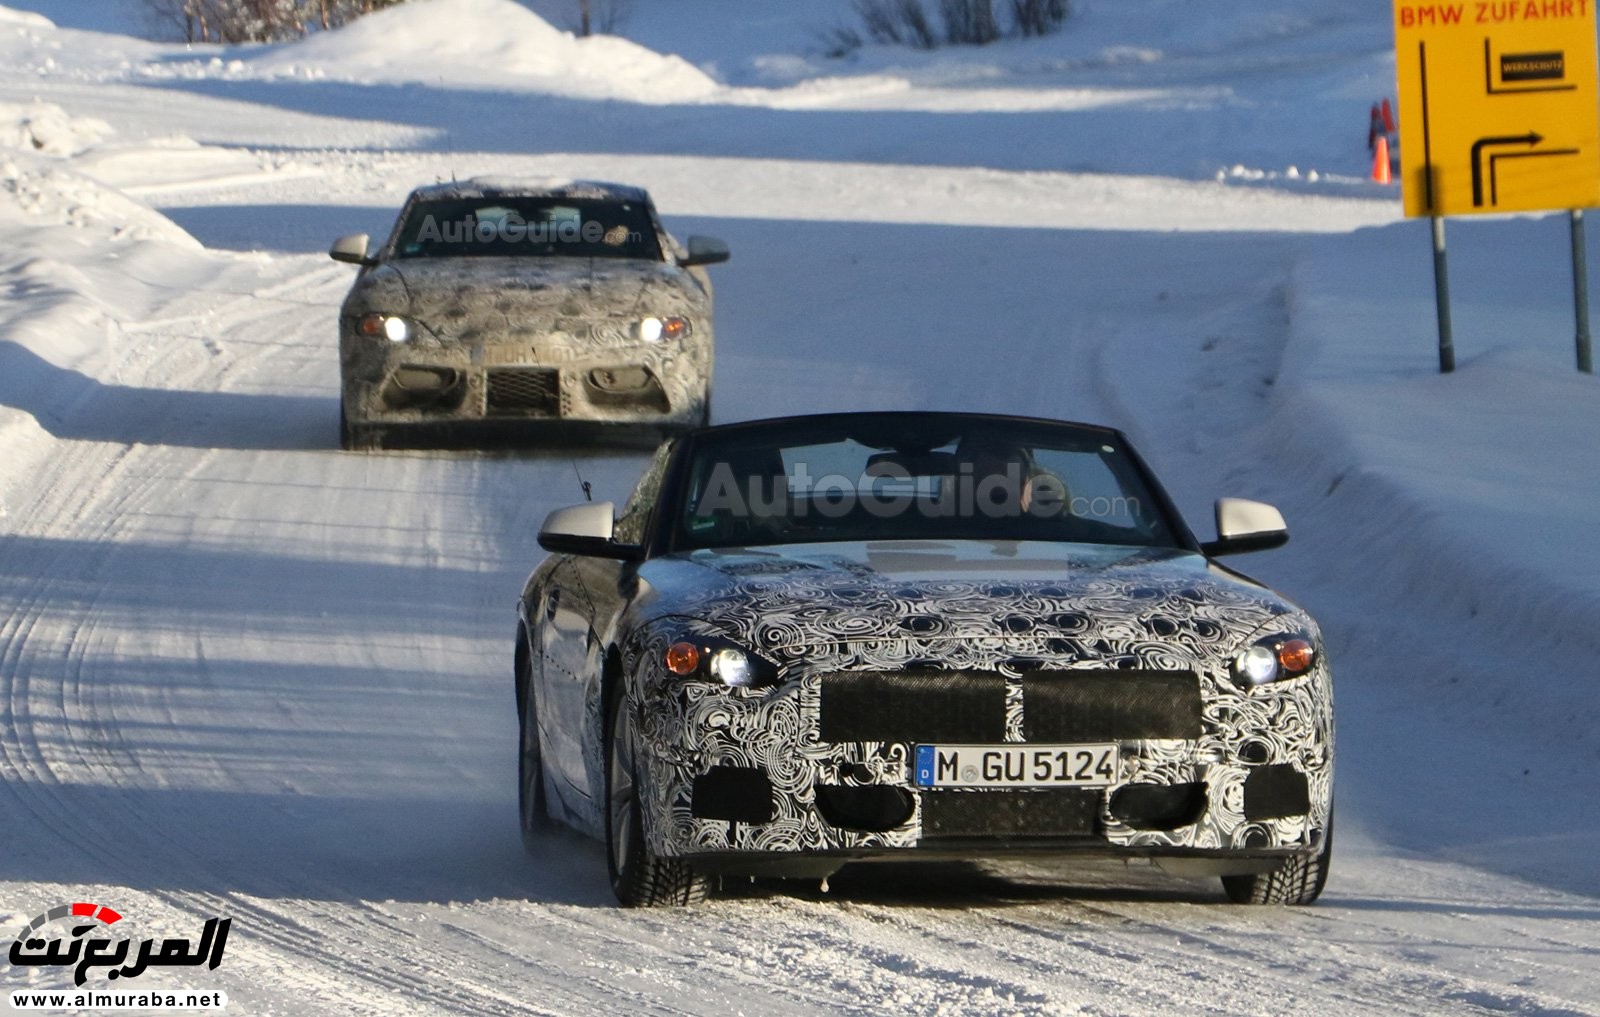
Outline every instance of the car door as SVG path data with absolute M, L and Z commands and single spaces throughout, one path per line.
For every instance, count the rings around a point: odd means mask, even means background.
M 593 816 L 604 794 L 602 676 L 608 652 L 622 636 L 617 624 L 636 591 L 637 565 L 604 558 L 569 557 L 556 566 L 535 611 L 539 613 L 540 651 L 543 659 L 545 699 L 540 701 L 541 727 L 553 758 L 548 762 L 570 810 L 580 815 Z M 623 543 L 641 543 L 654 508 L 670 450 L 670 441 L 659 448 L 616 523 L 615 539 Z
M 601 699 L 603 690 L 598 678 L 607 654 L 625 640 L 627 634 L 619 624 L 638 591 L 638 564 L 603 559 L 590 559 L 574 563 L 574 575 L 583 584 L 595 618 L 596 660 L 595 681 L 583 691 L 587 701 L 582 705 L 591 721 L 583 729 L 584 755 L 588 763 L 588 793 L 598 802 L 604 796 L 604 727 L 605 705 Z M 618 518 L 614 530 L 614 539 L 624 544 L 647 544 L 667 466 L 675 443 L 670 439 L 659 446 Z
M 584 690 L 592 672 L 598 674 L 592 651 L 594 643 L 593 609 L 578 573 L 578 559 L 565 559 L 556 566 L 533 608 L 538 613 L 539 651 L 542 663 L 542 695 L 537 704 L 545 749 L 545 763 L 555 778 L 559 793 L 570 809 L 583 814 L 591 809 L 584 757 Z

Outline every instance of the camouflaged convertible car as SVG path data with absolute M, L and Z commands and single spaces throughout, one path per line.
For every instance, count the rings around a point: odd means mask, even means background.
M 712 366 L 712 287 L 702 266 L 727 260 L 727 247 L 711 237 L 690 237 L 683 248 L 662 228 L 647 193 L 636 188 L 598 182 L 507 182 L 479 179 L 420 187 L 409 196 L 388 241 L 370 255 L 365 233 L 336 240 L 330 257 L 362 268 L 341 309 L 341 444 L 346 448 L 376 448 L 417 439 L 510 430 L 510 425 L 551 424 L 558 438 L 622 427 L 668 434 L 708 422 Z
M 1305 904 L 1319 896 L 1329 868 L 1332 830 L 1333 720 L 1329 669 L 1317 625 L 1300 608 L 1215 559 L 1283 544 L 1288 535 L 1275 508 L 1237 499 L 1216 503 L 1217 540 L 1198 543 L 1123 434 L 1100 426 L 941 412 L 802 416 L 696 430 L 662 446 L 618 519 L 607 502 L 553 512 L 538 538 L 551 555 L 534 571 L 521 596 L 515 660 L 524 838 L 540 851 L 539 830 L 555 818 L 605 839 L 615 893 L 628 905 L 687 903 L 704 896 L 717 874 L 824 877 L 848 862 L 1045 855 L 1151 858 L 1180 875 L 1217 877 L 1236 902 Z

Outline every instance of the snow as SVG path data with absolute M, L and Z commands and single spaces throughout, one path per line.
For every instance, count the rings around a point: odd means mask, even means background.
M 57 105 L 36 102 L 28 104 L 0 103 L 0 146 L 15 149 L 40 151 L 52 155 L 73 155 L 93 146 L 113 133 L 111 126 L 103 120 L 70 116 Z
M 0 14 L 0 929 L 72 900 L 104 900 L 156 935 L 188 935 L 210 914 L 235 918 L 225 963 L 193 983 L 225 989 L 239 1013 L 329 1013 L 1596 1014 L 1600 809 L 1594 798 L 1600 448 L 1592 439 L 1600 382 L 1574 372 L 1567 220 L 1562 214 L 1449 223 L 1458 371 L 1437 374 L 1427 225 L 1401 220 L 1397 190 L 1365 182 L 1366 106 L 1393 90 L 1387 3 L 1359 0 L 1311 11 L 1271 0 L 1202 8 L 1177 0 L 1081 0 L 1060 37 L 922 54 L 871 46 L 838 61 L 821 56 L 815 35 L 846 8 L 762 0 L 637 0 L 628 40 L 577 39 L 511 0 L 420 0 L 337 32 L 277 46 L 187 48 L 133 39 L 111 4 L 10 0 Z M 1237 563 L 1305 604 L 1324 623 L 1339 688 L 1339 843 L 1328 895 L 1313 910 L 1253 910 L 1221 904 L 1216 889 L 1133 866 L 958 866 L 845 870 L 830 887 L 746 888 L 692 912 L 614 910 L 599 847 L 572 836 L 527 859 L 515 832 L 510 612 L 546 511 L 578 499 L 577 471 L 606 499 L 624 497 L 644 461 L 636 452 L 345 455 L 335 451 L 337 307 L 352 274 L 322 253 L 335 235 L 384 231 L 409 187 L 476 176 L 617 179 L 649 186 L 672 229 L 726 237 L 735 257 L 718 269 L 718 419 L 826 409 L 951 407 L 1099 420 L 1129 430 L 1201 532 L 1218 495 L 1258 497 L 1283 507 L 1295 540 Z M 57 984 L 54 975 L 5 965 L 4 988 Z
M 311 78 L 393 82 L 449 82 L 450 88 L 493 87 L 550 94 L 662 103 L 702 97 L 716 88 L 714 81 L 679 57 L 658 54 L 619 37 L 599 36 L 582 39 L 557 29 L 513 0 L 415 0 L 362 19 L 339 31 L 315 34 L 302 41 L 286 44 L 247 61 L 248 70 Z
M 16 26 L 25 28 L 48 29 L 56 26 L 49 18 L 37 13 L 0 6 L 0 25 L 7 26 Z

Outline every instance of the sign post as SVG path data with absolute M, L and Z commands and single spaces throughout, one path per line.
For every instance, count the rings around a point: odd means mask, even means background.
M 1581 373 L 1593 373 L 1589 319 L 1586 258 L 1586 248 L 1582 210 L 1574 209 L 1570 212 L 1571 222 L 1571 235 L 1574 281 L 1575 312 L 1577 321 L 1576 340 L 1577 368 Z
M 1578 209 L 1600 205 L 1600 80 L 1596 50 L 1596 0 L 1394 0 L 1396 59 L 1401 111 L 1401 176 L 1405 215 L 1432 219 L 1439 307 L 1441 371 L 1449 372 L 1452 366 L 1442 217 L 1453 215 Z M 1587 294 L 1578 290 L 1580 366 L 1587 358 Z M 1581 233 L 1574 232 L 1574 272 L 1581 272 Z
M 1443 217 L 1431 217 L 1434 273 L 1436 288 L 1436 314 L 1437 318 L 1440 373 L 1445 374 L 1453 372 L 1455 365 L 1448 285 L 1448 276 Z

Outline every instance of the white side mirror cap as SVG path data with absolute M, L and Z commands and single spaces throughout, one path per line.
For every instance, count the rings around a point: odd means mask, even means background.
M 1217 540 L 1202 545 L 1201 550 L 1209 557 L 1273 549 L 1287 543 L 1289 536 L 1286 524 L 1279 510 L 1269 504 L 1238 498 L 1218 499 L 1215 506 Z
M 364 233 L 345 235 L 334 241 L 329 251 L 329 257 L 336 261 L 364 265 L 372 264 L 374 260 L 368 256 L 369 235 Z
M 555 510 L 547 516 L 540 530 L 540 539 L 550 536 L 608 540 L 612 539 L 614 528 L 614 502 L 600 502 L 582 504 Z
M 1287 532 L 1286 522 L 1278 509 L 1269 504 L 1238 498 L 1224 498 L 1218 500 L 1215 507 L 1215 517 L 1218 536 L 1222 539 L 1232 539 L 1259 536 L 1274 533 Z

